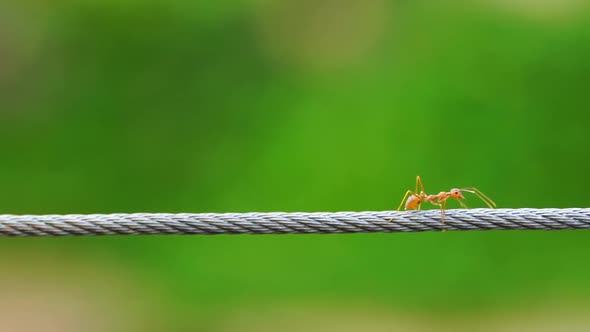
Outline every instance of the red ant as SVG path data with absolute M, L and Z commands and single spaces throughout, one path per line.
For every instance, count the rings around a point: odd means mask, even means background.
M 442 221 L 445 222 L 445 213 L 448 197 L 456 199 L 463 208 L 468 208 L 462 200 L 465 198 L 461 192 L 468 192 L 476 195 L 490 208 L 495 208 L 496 204 L 488 197 L 476 188 L 473 187 L 460 189 L 454 188 L 447 192 L 441 192 L 436 195 L 429 195 L 425 193 L 423 184 L 420 176 L 416 176 L 416 187 L 415 191 L 407 190 L 397 210 L 400 211 L 405 201 L 405 210 L 420 209 L 423 202 L 429 202 L 436 206 L 440 206 L 442 217 Z

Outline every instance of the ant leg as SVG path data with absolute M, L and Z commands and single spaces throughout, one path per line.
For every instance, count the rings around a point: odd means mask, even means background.
M 439 207 L 443 204 L 435 202 L 434 201 L 430 201 L 430 203 L 438 207 Z
M 416 180 L 416 189 L 415 193 L 420 193 L 420 195 L 426 194 L 425 193 L 423 183 L 419 175 L 418 177 L 417 175 Z M 421 210 L 421 204 L 418 204 L 417 210 Z M 417 190 L 420 189 L 420 191 Z
M 447 208 L 447 201 L 445 198 L 445 203 L 444 201 L 442 208 L 441 206 L 442 215 L 442 219 L 443 225 L 445 222 L 445 211 Z M 443 229 L 443 232 L 446 232 L 447 229 L 447 225 L 445 225 Z
M 441 205 L 441 203 L 438 203 L 431 200 L 430 202 L 429 200 L 430 203 L 436 206 L 440 207 Z
M 445 213 L 447 202 L 446 198 L 441 204 L 441 219 L 444 225 L 445 221 Z M 445 224 L 442 231 L 445 232 L 447 228 L 447 227 Z
M 447 200 L 446 199 L 442 201 L 440 205 L 441 211 L 441 219 L 444 224 L 445 220 L 445 212 L 447 204 Z
M 400 204 L 397 209 L 397 211 L 400 211 L 402 207 L 404 202 L 405 202 L 407 197 L 408 197 L 409 194 L 414 194 L 414 192 L 410 190 L 407 190 L 401 202 L 400 203 Z
M 420 176 L 417 176 L 416 179 L 416 188 L 415 192 L 418 193 L 425 193 L 424 187 L 421 179 Z M 420 191 L 417 190 L 420 189 Z
M 397 211 L 400 211 L 403 205 L 403 204 L 406 200 L 406 199 L 410 193 L 411 194 L 415 193 L 410 190 L 407 190 L 401 202 L 400 203 L 399 208 L 398 206 Z M 393 220 L 393 217 L 392 217 L 387 221 L 390 222 Z

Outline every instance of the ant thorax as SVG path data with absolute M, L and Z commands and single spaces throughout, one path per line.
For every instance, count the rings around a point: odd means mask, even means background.
M 425 201 L 430 202 L 432 202 L 439 198 L 439 196 L 437 195 L 427 195 L 425 199 Z

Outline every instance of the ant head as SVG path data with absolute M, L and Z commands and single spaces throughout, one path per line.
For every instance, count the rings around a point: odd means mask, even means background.
M 454 188 L 450 190 L 450 195 L 452 198 L 459 199 L 464 199 L 464 197 L 459 189 L 455 188 Z

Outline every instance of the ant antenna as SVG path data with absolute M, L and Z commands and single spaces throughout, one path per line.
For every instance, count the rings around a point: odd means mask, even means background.
M 496 207 L 496 203 L 488 197 L 475 187 L 470 187 L 472 188 L 466 188 L 460 189 L 460 190 L 468 192 L 474 194 L 479 198 L 490 208 L 494 208 Z

